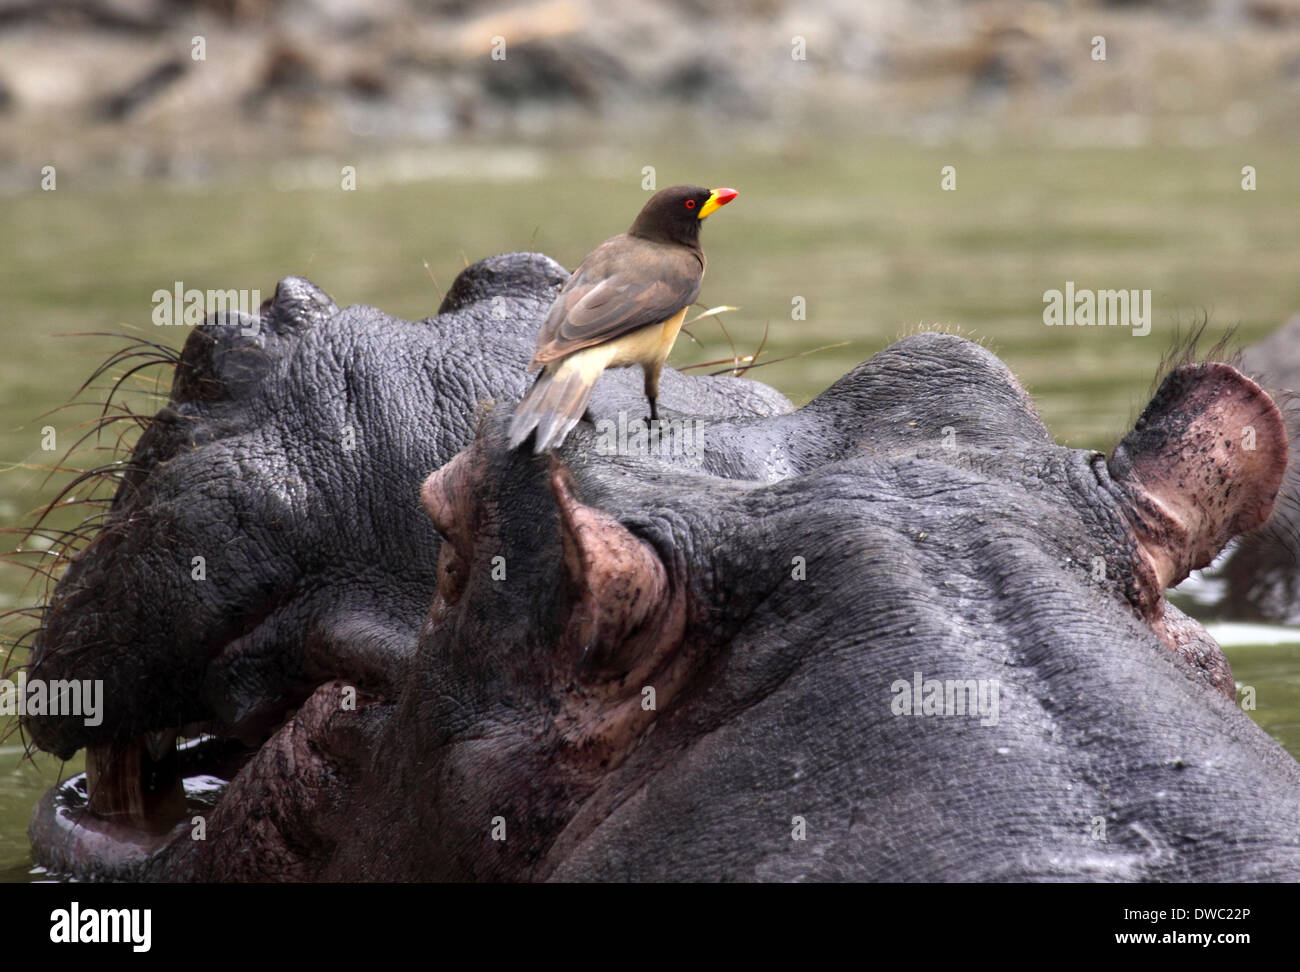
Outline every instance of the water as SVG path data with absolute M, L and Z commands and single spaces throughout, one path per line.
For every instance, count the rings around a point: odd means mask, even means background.
M 893 142 L 836 142 L 831 139 L 666 148 L 663 138 L 649 134 L 614 151 L 482 147 L 420 160 L 358 160 L 358 191 L 342 192 L 321 167 L 282 163 L 229 184 L 186 190 L 146 184 L 84 191 L 61 171 L 58 191 L 5 198 L 0 213 L 0 521 L 21 524 L 64 478 L 46 479 L 52 453 L 40 449 L 45 426 L 54 425 L 61 445 L 99 411 L 94 402 L 54 414 L 118 340 L 65 335 L 126 329 L 179 346 L 185 331 L 150 324 L 153 293 L 175 287 L 257 289 L 269 296 L 280 276 L 307 275 L 343 305 L 366 302 L 410 319 L 431 315 L 456 272 L 468 262 L 495 252 L 536 247 L 572 267 L 594 243 L 625 229 L 641 202 L 641 167 L 653 159 L 662 185 L 682 181 L 735 186 L 742 196 L 710 220 L 703 235 L 710 265 L 701 300 L 741 307 L 723 318 L 730 342 L 714 321 L 695 327 L 698 344 L 682 339 L 672 360 L 681 367 L 755 350 L 766 337 L 765 356 L 772 359 L 847 340 L 850 344 L 753 371 L 801 404 L 868 355 L 920 327 L 944 326 L 983 342 L 1002 357 L 1030 390 L 1057 440 L 1072 446 L 1106 449 L 1131 425 L 1176 327 L 1209 314 L 1211 341 L 1233 324 L 1242 343 L 1256 341 L 1299 307 L 1300 176 L 1287 147 L 1263 144 L 1222 150 L 1094 150 L 920 148 Z M 1238 680 L 1255 688 L 1259 707 L 1249 714 L 1296 756 L 1300 747 L 1300 631 L 1220 628 Z M 0 746 L 0 880 L 27 880 L 26 820 L 39 793 L 81 765 L 22 759 L 17 737 L 10 734 Z M 1047 328 L 1042 325 L 1043 293 L 1069 281 L 1080 287 L 1139 287 L 1153 290 L 1153 334 L 1137 338 L 1123 328 Z M 0 562 L 0 609 L 32 603 L 41 596 L 23 571 Z M 1268 192 L 1242 193 L 1236 174 L 1245 156 L 1269 177 Z M 154 381 L 145 374 L 125 387 L 126 400 L 149 412 Z M 940 191 L 940 168 L 958 165 L 958 191 Z M 99 461 L 112 452 L 106 439 L 84 461 Z M 795 298 L 803 298 L 807 318 L 791 319 Z M 6 638 L 22 630 L 11 618 Z

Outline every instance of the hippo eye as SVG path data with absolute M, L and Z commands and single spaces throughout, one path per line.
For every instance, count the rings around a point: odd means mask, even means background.
M 696 201 L 692 199 L 688 199 L 685 203 L 686 209 L 694 209 L 696 205 Z

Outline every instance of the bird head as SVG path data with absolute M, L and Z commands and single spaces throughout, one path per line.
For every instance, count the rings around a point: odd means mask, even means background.
M 729 188 L 710 189 L 688 185 L 677 185 L 660 190 L 646 203 L 629 231 L 632 235 L 663 242 L 697 245 L 701 221 L 738 196 L 737 190 Z

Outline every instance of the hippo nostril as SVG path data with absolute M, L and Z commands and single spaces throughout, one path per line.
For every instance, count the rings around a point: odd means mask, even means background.
M 193 330 L 186 341 L 174 375 L 170 398 L 172 403 L 181 403 L 219 400 L 226 397 L 222 384 L 218 376 L 215 358 L 218 339 L 212 328 L 198 327 Z
M 263 304 L 262 318 L 265 324 L 278 334 L 324 321 L 338 313 L 339 309 L 326 293 L 307 280 L 297 277 L 287 277 L 280 280 L 270 301 Z

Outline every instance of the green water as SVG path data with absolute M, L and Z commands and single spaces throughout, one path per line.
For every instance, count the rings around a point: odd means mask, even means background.
M 330 166 L 321 174 L 280 166 L 200 189 L 141 186 L 89 189 L 61 171 L 58 190 L 0 199 L 0 462 L 0 523 L 18 526 L 67 476 L 42 470 L 96 410 L 93 404 L 39 417 L 66 402 L 115 341 L 72 334 L 127 329 L 178 346 L 186 331 L 151 325 L 152 293 L 174 286 L 271 291 L 288 274 L 308 276 L 341 304 L 368 303 L 409 319 L 430 315 L 461 266 L 493 252 L 536 247 L 572 267 L 594 243 L 625 229 L 642 201 L 642 167 L 654 163 L 660 186 L 685 181 L 737 187 L 742 197 L 710 220 L 703 237 L 710 261 L 702 301 L 741 307 L 723 319 L 739 354 L 755 350 L 767 332 L 764 357 L 775 358 L 846 340 L 848 345 L 753 371 L 801 405 L 856 363 L 905 333 L 940 324 L 983 342 L 1002 357 L 1030 390 L 1059 442 L 1106 449 L 1132 423 L 1176 326 L 1209 314 L 1211 338 L 1236 325 L 1242 344 L 1259 339 L 1300 306 L 1300 175 L 1288 146 L 1142 150 L 928 149 L 897 143 L 836 143 L 825 139 L 664 151 L 662 139 L 648 137 L 612 151 L 472 147 L 434 158 L 438 178 L 404 182 L 392 161 L 357 159 L 357 190 L 341 191 Z M 1230 647 L 1236 677 L 1258 689 L 1259 708 L 1251 715 L 1295 754 L 1300 754 L 1300 665 L 1296 645 Z M 1070 280 L 1079 287 L 1151 289 L 1152 334 L 1137 338 L 1124 328 L 1047 328 L 1042 324 L 1043 293 Z M 61 772 L 51 760 L 23 761 L 18 737 L 10 734 L 0 749 L 0 880 L 26 878 L 26 819 L 36 798 Z M 714 323 L 701 323 L 673 354 L 677 366 L 727 357 L 733 349 Z M 41 594 L 21 569 L 0 562 L 0 609 L 31 603 Z M 153 383 L 145 376 L 127 385 L 127 399 L 147 411 Z M 1258 192 L 1241 191 L 1239 169 L 1248 162 L 1260 172 Z M 58 452 L 41 451 L 42 427 L 53 424 L 61 441 Z M 957 191 L 939 189 L 944 165 L 956 165 Z M 792 300 L 806 303 L 806 320 L 792 320 Z M 4 635 L 11 640 L 23 626 L 12 618 Z M 103 460 L 102 451 L 84 453 L 82 462 Z

